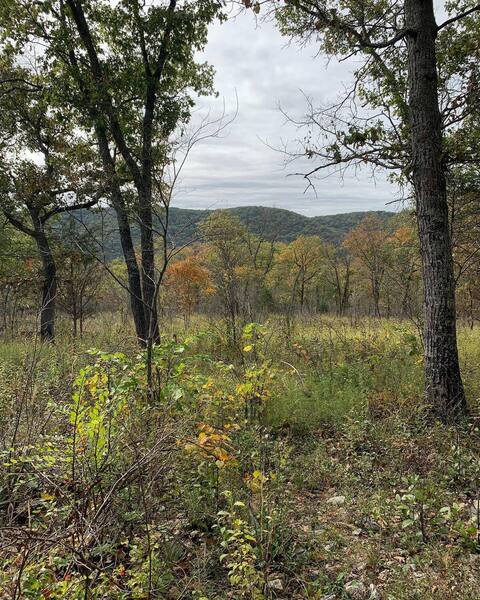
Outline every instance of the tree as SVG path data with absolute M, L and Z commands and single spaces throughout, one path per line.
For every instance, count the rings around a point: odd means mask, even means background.
M 323 246 L 319 236 L 304 236 L 302 235 L 285 247 L 283 251 L 279 255 L 277 259 L 277 268 L 279 268 L 283 278 L 287 281 L 291 292 L 292 306 L 294 299 L 297 299 L 301 311 L 307 307 L 308 294 L 314 284 L 324 265 L 323 258 Z
M 210 275 L 208 271 L 198 260 L 194 255 L 190 254 L 188 256 L 171 263 L 167 269 L 166 278 L 166 287 L 172 294 L 178 307 L 182 311 L 186 325 L 187 325 L 193 312 L 198 306 L 203 296 L 213 293 L 213 288 L 210 279 Z
M 334 290 L 337 313 L 341 316 L 345 314 L 349 305 L 351 293 L 351 281 L 352 273 L 351 256 L 344 249 L 336 247 L 332 244 L 324 244 L 323 249 L 326 266 L 325 273 L 325 278 Z
M 35 249 L 33 240 L 10 225 L 7 220 L 0 229 L 0 253 L 1 257 L 0 268 L 0 308 L 1 316 L 0 327 L 4 334 L 15 334 L 20 315 L 28 310 L 32 301 L 38 279 L 38 265 L 35 259 Z
M 412 179 L 415 192 L 425 298 L 425 363 L 427 394 L 435 408 L 438 415 L 445 419 L 454 417 L 466 412 L 466 400 L 460 373 L 456 335 L 455 290 L 451 240 L 449 224 L 441 120 L 439 105 L 435 39 L 438 32 L 432 0 L 419 2 L 405 0 L 405 26 L 415 34 L 408 36 L 409 101 L 412 151 Z
M 351 256 L 355 257 L 366 271 L 370 283 L 370 287 L 374 310 L 374 314 L 377 318 L 381 316 L 381 308 L 380 303 L 383 284 L 390 257 L 388 240 L 389 236 L 382 221 L 374 215 L 365 217 L 363 221 L 355 228 L 350 232 L 343 242 L 343 246 L 347 249 Z
M 92 182 L 96 172 L 88 146 L 77 134 L 67 114 L 57 113 L 49 104 L 50 92 L 43 78 L 7 63 L 0 74 L 0 105 L 1 109 L 0 130 L 2 141 L 0 149 L 0 207 L 11 225 L 35 241 L 42 266 L 43 286 L 40 314 L 40 335 L 43 340 L 53 340 L 55 336 L 55 307 L 57 292 L 57 269 L 47 226 L 55 216 L 62 213 L 90 207 L 97 203 L 102 194 Z
M 257 230 L 260 234 L 253 234 L 246 225 L 245 241 L 246 249 L 246 262 L 243 272 L 242 297 L 242 304 L 245 320 L 252 322 L 258 321 L 259 316 L 259 312 L 270 306 L 272 299 L 267 284 L 268 276 L 274 265 L 276 250 L 276 245 L 274 239 L 266 239 L 263 234 L 266 225 L 257 223 Z
M 90 231 L 81 230 L 81 225 L 71 216 L 67 222 L 63 222 L 61 226 L 61 236 L 57 244 L 59 291 L 59 303 L 61 307 L 72 319 L 74 337 L 82 336 L 85 318 L 94 308 L 96 301 L 104 276 L 104 271 L 101 264 L 95 256 L 95 247 L 88 247 L 93 246 Z
M 467 317 L 472 328 L 478 318 L 478 309 L 480 301 L 480 291 L 479 287 L 480 277 L 480 180 L 477 169 L 468 168 L 455 170 L 449 178 L 448 192 L 452 235 L 454 254 L 453 252 L 455 275 L 455 280 L 459 313 Z
M 205 263 L 211 275 L 212 281 L 220 297 L 227 322 L 229 336 L 233 344 L 237 344 L 239 332 L 239 320 L 242 310 L 242 291 L 244 282 L 249 273 L 249 263 L 247 245 L 247 231 L 238 218 L 234 217 L 223 211 L 216 211 L 198 226 L 202 239 L 206 242 L 205 255 Z
M 77 111 L 79 125 L 94 132 L 104 172 L 104 181 L 109 184 L 111 201 L 116 212 L 123 251 L 128 273 L 128 284 L 132 310 L 138 339 L 143 345 L 159 339 L 157 308 L 158 282 L 165 270 L 165 264 L 156 271 L 154 245 L 154 213 L 165 182 L 161 180 L 163 170 L 170 160 L 171 136 L 189 121 L 194 96 L 212 92 L 213 73 L 209 66 L 196 61 L 196 54 L 206 44 L 209 23 L 220 14 L 222 2 L 211 0 L 145 3 L 136 0 L 114 3 L 103 0 L 87 1 L 67 0 L 39 3 L 29 0 L 17 2 L 6 2 L 2 18 L 8 33 L 8 44 L 19 53 L 30 44 L 40 43 L 45 49 L 43 66 L 53 79 L 63 81 L 63 100 Z M 130 224 L 132 220 L 139 224 L 141 265 L 135 255 Z
M 396 300 L 397 306 L 396 314 L 417 321 L 418 315 L 418 300 L 420 288 L 420 257 L 418 245 L 418 238 L 409 214 L 407 219 L 402 213 L 399 218 L 393 220 L 394 231 L 388 240 L 390 251 L 390 261 L 388 270 L 386 274 L 387 279 L 386 284 Z
M 455 132 L 477 105 L 475 75 L 477 66 L 468 57 L 468 43 L 458 47 L 455 55 L 445 49 L 452 41 L 460 22 L 468 42 L 478 35 L 480 4 L 467 1 L 455 1 L 448 4 L 454 15 L 437 26 L 432 0 L 406 0 L 400 2 L 377 0 L 359 1 L 290 0 L 284 6 L 272 1 L 281 29 L 285 34 L 305 40 L 318 40 L 323 51 L 330 56 L 363 56 L 364 60 L 355 73 L 355 85 L 349 94 L 336 107 L 315 110 L 310 102 L 309 114 L 299 124 L 320 129 L 317 140 L 310 132 L 300 143 L 300 149 L 293 153 L 321 162 L 305 175 L 309 180 L 321 169 L 367 164 L 396 172 L 412 185 L 415 197 L 424 287 L 425 390 L 427 399 L 436 415 L 445 420 L 457 418 L 468 412 L 460 371 L 457 348 L 453 261 L 446 191 L 446 164 L 478 159 L 469 150 L 478 146 L 465 144 L 465 137 L 471 140 L 466 129 L 462 129 L 464 143 L 453 143 L 463 138 Z M 373 114 L 368 114 L 357 105 L 357 100 L 373 109 Z M 439 90 L 446 102 L 440 111 Z M 438 75 L 438 57 L 442 59 L 442 74 Z M 352 109 L 349 117 L 341 112 L 349 105 Z M 443 143 L 449 133 L 452 143 Z M 444 40 L 446 30 L 450 39 Z

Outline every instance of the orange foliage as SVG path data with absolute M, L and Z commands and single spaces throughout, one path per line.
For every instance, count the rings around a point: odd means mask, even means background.
M 167 272 L 166 285 L 173 293 L 179 307 L 185 314 L 190 315 L 199 303 L 201 296 L 211 294 L 214 290 L 210 278 L 210 273 L 204 266 L 199 263 L 195 256 L 190 255 L 185 258 L 172 263 L 168 268 Z
M 395 231 L 392 236 L 392 241 L 398 245 L 403 246 L 412 246 L 414 243 L 414 236 L 413 232 L 411 228 L 406 226 L 400 226 Z

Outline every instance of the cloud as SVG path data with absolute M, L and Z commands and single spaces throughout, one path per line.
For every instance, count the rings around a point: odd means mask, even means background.
M 305 108 L 304 93 L 318 104 L 337 98 L 353 76 L 356 64 L 350 60 L 341 63 L 315 55 L 315 47 L 300 47 L 290 43 L 278 33 L 273 23 L 256 23 L 252 14 L 243 13 L 223 24 L 212 24 L 208 46 L 202 57 L 215 67 L 218 99 L 201 99 L 199 110 L 220 114 L 225 101 L 228 110 L 233 111 L 238 97 L 238 116 L 220 139 L 212 139 L 196 147 L 185 168 L 180 186 L 175 195 L 175 206 L 195 208 L 227 207 L 253 205 L 273 206 L 293 210 L 309 215 L 328 214 L 351 211 L 384 209 L 395 210 L 396 205 L 388 204 L 397 198 L 397 190 L 380 172 L 374 182 L 369 172 L 350 173 L 341 180 L 336 174 L 317 182 L 315 192 L 311 189 L 306 190 L 306 181 L 300 177 L 293 177 L 290 173 L 301 170 L 298 165 L 285 165 L 285 155 L 272 149 L 282 147 L 282 141 L 295 139 L 296 133 L 291 124 L 286 123 L 279 106 L 289 114 L 302 115 Z

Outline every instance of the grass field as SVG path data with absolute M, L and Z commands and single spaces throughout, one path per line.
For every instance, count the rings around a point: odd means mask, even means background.
M 453 428 L 432 422 L 422 400 L 422 344 L 414 327 L 404 322 L 304 317 L 287 329 L 281 319 L 245 328 L 240 345 L 232 349 L 221 322 L 196 317 L 186 332 L 180 320 L 166 323 L 163 343 L 155 349 L 150 379 L 145 357 L 137 350 L 129 325 L 109 316 L 88 323 L 83 340 L 71 340 L 65 324 L 56 346 L 43 346 L 31 339 L 7 341 L 0 346 L 0 445 L 2 469 L 0 476 L 0 551 L 4 568 L 0 576 L 0 598 L 70 599 L 191 598 L 210 600 L 250 598 L 370 599 L 478 599 L 478 570 L 480 565 L 479 432 L 477 417 L 480 395 L 480 331 L 460 327 L 459 343 L 465 384 L 473 415 L 467 424 Z

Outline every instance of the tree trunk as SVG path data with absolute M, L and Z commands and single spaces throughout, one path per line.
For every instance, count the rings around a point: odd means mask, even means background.
M 103 162 L 109 174 L 114 176 L 112 182 L 116 183 L 115 165 L 110 152 L 104 122 L 108 122 L 109 131 L 131 174 L 138 196 L 138 214 L 140 222 L 142 263 L 141 294 L 132 288 L 132 283 L 137 286 L 138 281 L 133 282 L 137 262 L 128 250 L 127 269 L 130 263 L 129 279 L 131 302 L 138 336 L 142 344 L 149 346 L 150 341 L 157 343 L 159 339 L 158 315 L 156 303 L 156 281 L 152 215 L 152 177 L 154 121 L 158 87 L 168 55 L 167 49 L 174 24 L 173 15 L 176 8 L 176 0 L 170 0 L 168 19 L 165 26 L 159 57 L 152 72 L 149 64 L 144 61 L 146 90 L 142 128 L 141 167 L 137 163 L 133 152 L 128 146 L 109 91 L 105 84 L 106 79 L 82 4 L 79 0 L 67 0 L 80 37 L 87 53 L 91 72 L 96 85 L 97 97 L 93 99 L 85 85 L 81 84 L 89 105 L 90 114 L 93 116 Z M 73 65 L 78 69 L 77 60 L 72 49 L 70 56 Z M 143 303 L 142 311 L 138 307 L 139 298 Z M 142 313 L 144 324 L 140 323 Z M 140 328 L 144 331 L 139 335 Z
M 426 398 L 437 416 L 445 421 L 456 419 L 468 411 L 460 372 L 457 347 L 454 278 L 451 238 L 449 224 L 445 174 L 443 162 L 443 148 L 441 118 L 438 99 L 437 62 L 435 45 L 437 30 L 434 14 L 433 0 L 405 0 L 406 27 L 412 32 L 408 38 L 409 106 L 411 124 L 413 180 L 416 198 L 418 226 L 424 285 L 425 384 Z
M 142 285 L 143 295 L 146 307 L 146 321 L 148 333 L 148 340 L 158 344 L 160 340 L 158 321 L 155 262 L 153 229 L 152 180 L 153 154 L 153 128 L 158 81 L 154 78 L 147 74 L 147 85 L 144 110 L 142 138 L 142 167 L 139 175 L 140 179 L 135 184 L 138 192 L 142 259 Z
M 145 305 L 146 327 L 148 334 L 148 339 L 152 339 L 153 343 L 158 343 L 160 339 L 158 321 L 158 314 L 156 302 L 156 284 L 155 261 L 153 232 L 152 203 L 151 190 L 149 191 L 144 191 L 139 195 L 140 211 L 139 209 L 141 241 L 142 267 L 142 285 L 143 297 Z
M 38 218 L 33 218 L 36 234 L 35 239 L 41 260 L 43 273 L 43 279 L 42 302 L 40 312 L 40 336 L 43 341 L 54 341 L 55 337 L 55 313 L 57 289 L 57 273 L 55 261 L 47 238 L 44 229 L 43 225 Z
M 303 313 L 304 304 L 305 300 L 305 276 L 302 269 L 301 276 L 300 296 L 300 308 Z
M 120 190 L 112 192 L 113 204 L 116 213 L 120 239 L 128 277 L 128 290 L 131 308 L 134 321 L 137 339 L 141 345 L 146 345 L 148 337 L 148 332 L 146 318 L 146 309 L 143 298 L 140 272 L 136 256 L 127 214 L 121 198 Z
M 342 288 L 339 273 L 338 267 L 334 264 L 333 266 L 335 277 L 335 300 L 337 308 L 337 314 L 342 317 L 343 314 L 343 299 Z
M 350 292 L 350 264 L 346 263 L 346 267 L 345 278 L 343 286 L 343 290 L 341 298 L 341 315 L 344 315 L 347 309 L 349 304 Z
M 148 337 L 145 314 L 145 305 L 143 300 L 140 271 L 136 257 L 127 210 L 123 198 L 116 171 L 115 159 L 112 155 L 105 122 L 105 115 L 102 114 L 97 105 L 97 98 L 92 95 L 88 85 L 81 78 L 79 66 L 75 51 L 71 48 L 68 53 L 69 60 L 90 116 L 96 135 L 101 160 L 109 185 L 112 204 L 116 213 L 120 239 L 128 277 L 128 290 L 137 339 L 140 345 L 145 345 Z M 81 5 L 74 2 L 68 2 L 72 11 L 80 34 L 87 48 L 91 42 L 89 33 Z M 99 65 L 95 63 L 94 77 L 101 78 L 101 73 L 98 72 Z
M 77 291 L 74 283 L 75 277 L 73 259 L 70 260 L 70 283 L 69 281 L 71 306 L 70 306 L 72 318 L 73 326 L 73 336 L 75 340 L 77 337 L 77 322 L 78 318 L 77 309 Z
M 380 283 L 376 275 L 374 273 L 371 278 L 372 297 L 374 304 L 374 317 L 380 318 L 381 314 L 380 309 Z
M 471 286 L 468 287 L 469 299 L 469 325 L 471 330 L 475 329 L 474 328 L 475 320 L 475 314 L 474 310 L 475 304 L 472 290 Z
M 413 313 L 412 288 L 414 271 L 413 268 L 410 268 L 408 275 L 406 279 L 403 291 L 402 300 L 402 305 L 401 312 L 402 318 L 407 318 L 411 317 Z
M 148 337 L 148 330 L 146 324 L 146 309 L 143 297 L 140 272 L 135 252 L 127 210 L 124 203 L 121 190 L 117 178 L 114 160 L 109 149 L 108 138 L 103 123 L 98 119 L 95 111 L 90 108 L 95 125 L 95 130 L 102 162 L 110 184 L 110 196 L 116 214 L 120 240 L 128 277 L 128 290 L 137 339 L 142 346 L 146 345 Z

